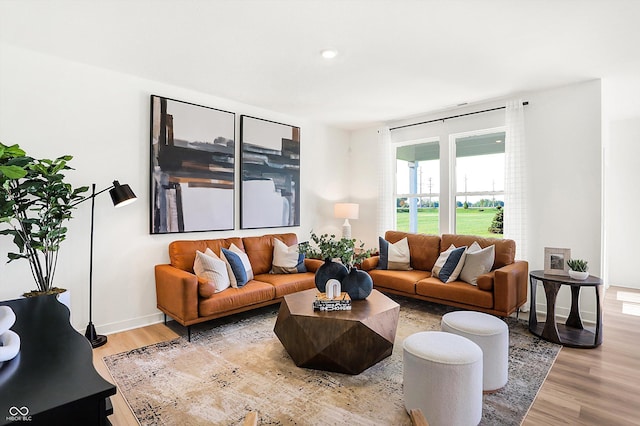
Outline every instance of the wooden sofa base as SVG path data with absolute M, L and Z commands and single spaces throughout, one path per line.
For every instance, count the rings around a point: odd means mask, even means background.
M 515 312 L 519 312 L 519 308 L 525 304 L 526 300 L 519 304 L 515 307 L 506 312 L 489 309 L 473 305 L 470 305 L 442 299 L 435 298 L 417 294 L 410 294 L 401 291 L 380 287 L 376 287 L 374 284 L 374 288 L 383 293 L 393 294 L 403 296 L 409 298 L 422 300 L 448 306 L 456 307 L 485 313 L 502 317 L 508 317 Z

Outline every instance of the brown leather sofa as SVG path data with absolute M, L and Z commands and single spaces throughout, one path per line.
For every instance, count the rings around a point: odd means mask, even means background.
M 270 274 L 273 258 L 273 239 L 277 238 L 290 247 L 298 242 L 295 233 L 286 233 L 251 237 L 204 240 L 183 240 L 170 243 L 169 248 L 170 264 L 155 265 L 157 308 L 187 328 L 190 340 L 190 325 L 280 302 L 284 295 L 315 287 L 314 278 L 315 272 L 322 262 L 314 259 L 304 259 L 308 272 L 289 274 Z M 220 256 L 221 248 L 229 248 L 232 243 L 247 253 L 255 278 L 240 288 L 230 288 L 206 298 L 200 296 L 198 289 L 198 279 L 194 273 L 193 266 L 197 250 L 204 252 L 208 247 Z
M 514 261 L 516 245 L 513 240 L 485 238 L 467 235 L 442 234 L 442 236 L 391 231 L 386 231 L 385 240 L 394 243 L 407 236 L 412 270 L 405 271 L 376 269 L 380 256 L 369 257 L 362 264 L 362 269 L 367 271 L 373 279 L 374 287 L 382 292 L 391 293 L 451 306 L 474 310 L 505 317 L 510 315 L 526 302 L 527 296 L 528 265 L 527 261 Z M 441 252 L 453 245 L 457 247 L 465 246 L 469 247 L 475 240 L 483 248 L 495 244 L 495 260 L 491 272 L 479 276 L 475 286 L 462 281 L 456 281 L 446 284 L 431 275 L 431 271 Z

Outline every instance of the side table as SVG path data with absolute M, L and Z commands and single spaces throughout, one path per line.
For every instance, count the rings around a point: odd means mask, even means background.
M 603 283 L 601 279 L 591 275 L 585 280 L 575 280 L 567 276 L 561 276 L 545 274 L 541 269 L 530 273 L 530 297 L 529 330 L 535 335 L 549 341 L 570 347 L 581 348 L 593 348 L 599 346 L 602 342 L 602 291 Z M 579 295 L 582 287 L 594 287 L 596 302 L 596 322 L 595 327 L 585 327 L 582 322 L 579 311 Z M 570 285 L 572 295 L 570 313 L 565 324 L 557 324 L 555 310 L 557 294 L 562 285 Z M 542 282 L 546 296 L 546 319 L 544 324 L 538 323 L 536 309 L 536 296 L 537 280 Z

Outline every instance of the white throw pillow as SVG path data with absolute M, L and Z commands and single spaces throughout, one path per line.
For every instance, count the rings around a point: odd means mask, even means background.
M 299 257 L 298 246 L 297 244 L 289 247 L 279 239 L 275 238 L 274 237 L 273 265 L 284 268 L 294 268 L 297 266 Z
M 247 278 L 247 282 L 253 279 L 254 277 L 251 264 L 246 253 L 239 248 L 234 244 L 232 243 L 229 250 L 237 254 L 240 258 L 244 266 L 246 272 Z
M 378 268 L 380 269 L 397 270 L 411 270 L 410 261 L 410 251 L 407 237 L 405 237 L 395 243 L 391 243 L 385 240 L 381 237 L 379 237 L 380 251 L 380 258 Z
M 209 249 L 203 253 L 197 250 L 194 265 L 194 271 L 197 276 L 213 286 L 213 293 L 218 293 L 230 287 L 230 282 L 225 263 L 221 260 Z M 205 293 L 210 295 L 211 291 L 205 289 Z
M 270 273 L 273 274 L 290 274 L 307 272 L 304 261 L 305 255 L 299 253 L 298 243 L 288 248 L 282 241 L 274 238 L 274 246 L 272 266 Z
M 464 266 L 460 274 L 460 278 L 461 280 L 473 285 L 477 285 L 477 280 L 478 276 L 491 271 L 495 258 L 495 246 L 492 245 L 482 249 L 478 243 L 474 242 L 467 251 Z

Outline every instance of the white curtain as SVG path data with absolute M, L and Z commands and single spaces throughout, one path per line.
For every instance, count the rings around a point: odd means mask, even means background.
M 513 239 L 516 243 L 516 259 L 528 260 L 527 245 L 527 232 L 526 228 L 527 218 L 527 171 L 525 157 L 525 125 L 524 108 L 522 99 L 507 101 L 506 108 L 505 175 L 505 199 L 503 229 L 505 238 Z
M 378 160 L 379 174 L 378 191 L 377 232 L 379 236 L 384 237 L 384 233 L 388 230 L 395 229 L 393 208 L 395 206 L 393 198 L 393 185 L 394 181 L 393 174 L 393 162 L 394 158 L 389 127 L 378 128 Z

